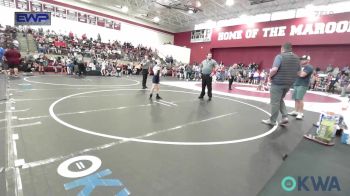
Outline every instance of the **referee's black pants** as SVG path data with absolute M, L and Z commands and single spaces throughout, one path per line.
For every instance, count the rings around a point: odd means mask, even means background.
M 229 88 L 231 91 L 232 87 L 232 86 L 234 79 L 235 78 L 231 77 L 229 79 Z
M 204 97 L 205 93 L 205 89 L 207 86 L 208 92 L 208 97 L 210 97 L 211 99 L 212 95 L 212 76 L 211 78 L 210 74 L 202 74 L 202 90 L 200 96 L 200 97 Z
M 142 77 L 143 75 L 142 80 L 142 87 L 145 88 L 146 88 L 146 83 L 148 74 L 148 70 L 146 69 L 142 69 Z

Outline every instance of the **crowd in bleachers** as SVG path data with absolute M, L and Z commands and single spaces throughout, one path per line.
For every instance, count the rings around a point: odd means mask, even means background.
M 4 60 L 5 56 L 10 57 L 12 57 L 12 55 L 16 56 L 20 56 L 20 55 L 16 50 L 15 52 L 16 54 L 13 53 L 13 51 L 12 49 L 10 53 L 7 49 L 19 48 L 19 43 L 17 39 L 17 32 L 16 28 L 10 27 L 12 26 L 7 26 L 5 27 L 0 24 L 0 72 L 3 72 L 3 66 L 5 65 Z M 12 71 L 15 76 L 18 76 L 18 69 L 12 69 L 12 64 L 11 67 Z M 10 59 L 12 63 L 14 59 Z
M 37 43 L 39 53 L 50 54 L 66 55 L 70 54 L 73 55 L 79 53 L 86 57 L 106 59 L 121 59 L 131 61 L 141 61 L 146 54 L 151 57 L 155 55 L 157 51 L 154 51 L 150 48 L 139 45 L 135 47 L 130 43 L 126 42 L 122 43 L 118 41 L 110 41 L 110 40 L 106 43 L 102 42 L 100 36 L 97 37 L 97 39 L 89 38 L 89 40 L 85 34 L 79 37 L 71 32 L 67 35 L 59 34 L 54 31 L 40 29 L 37 31 L 30 29 L 27 32 L 32 33 Z
M 25 56 L 21 68 L 25 72 L 39 71 L 39 73 L 43 73 L 51 70 L 57 73 L 60 72 L 66 74 L 83 74 L 86 70 L 99 72 L 103 76 L 139 75 L 141 69 L 141 62 L 145 55 L 153 59 L 158 58 L 157 51 L 140 45 L 135 47 L 131 43 L 114 41 L 102 42 L 100 35 L 96 39 L 88 38 L 85 34 L 79 37 L 71 32 L 67 35 L 61 34 L 51 30 L 44 31 L 43 29 L 34 30 L 30 28 L 17 28 L 8 26 L 4 27 L 0 25 L 0 47 L 8 48 L 12 45 L 18 48 L 19 44 L 16 39 L 18 30 L 23 33 L 32 35 L 37 45 L 38 53 Z M 349 75 L 350 69 L 348 65 L 342 69 L 329 65 L 325 71 L 316 69 L 311 80 L 310 89 L 331 92 L 340 91 L 341 88 L 349 85 Z M 259 65 L 255 63 L 250 63 L 247 65 L 241 63 L 232 65 L 234 76 L 232 76 L 234 81 L 240 83 L 256 84 L 260 86 L 268 84 L 268 71 L 259 69 Z M 162 75 L 175 77 L 181 80 L 201 80 L 201 68 L 198 63 L 190 64 L 185 64 L 179 63 L 171 57 L 166 57 L 162 71 Z M 230 75 L 230 66 L 225 66 L 222 61 L 214 76 L 214 81 L 225 81 L 229 79 Z M 0 48 L 0 55 L 3 53 Z
M 350 66 L 345 66 L 341 69 L 338 67 L 334 67 L 330 64 L 323 72 L 319 68 L 315 70 L 312 76 L 310 85 L 309 89 L 316 91 L 323 91 L 331 93 L 340 92 L 350 85 Z M 251 63 L 247 65 L 241 63 L 232 65 L 234 70 L 233 71 L 234 74 L 233 79 L 235 82 L 240 83 L 254 84 L 258 85 L 258 90 L 264 90 L 268 89 L 267 85 L 268 85 L 269 72 L 265 70 L 260 70 L 258 64 L 254 63 Z M 182 64 L 171 67 L 171 76 L 179 79 L 188 81 L 193 80 L 200 80 L 200 74 L 201 70 L 200 66 L 196 63 L 192 65 L 184 65 Z M 229 72 L 230 66 L 226 66 L 221 62 L 213 80 L 218 81 L 224 81 L 228 80 L 230 75 Z M 162 73 L 166 73 L 169 71 L 165 69 Z
M 332 93 L 343 91 L 349 86 L 350 82 L 350 69 L 349 65 L 342 68 L 336 67 L 330 65 L 323 71 L 319 69 L 316 69 L 311 79 L 310 89 L 324 91 Z
M 265 70 L 258 70 L 258 64 L 254 63 L 251 63 L 247 65 L 241 64 L 234 64 L 235 73 L 234 80 L 236 82 L 243 83 L 258 84 L 266 77 L 267 73 Z M 180 79 L 191 80 L 200 80 L 201 67 L 197 62 L 192 65 L 181 65 L 173 66 L 171 70 L 172 76 Z M 221 61 L 215 74 L 215 81 L 224 81 L 228 80 L 229 76 L 229 66 L 225 66 Z
M 7 26 L 5 27 L 0 24 L 0 44 L 2 48 L 8 48 L 12 45 L 16 45 L 14 46 L 19 47 L 19 44 L 17 40 L 16 41 L 17 35 L 17 33 L 16 28 L 10 27 L 12 26 Z
M 26 56 L 24 64 L 27 66 L 23 70 L 39 70 L 40 73 L 44 73 L 44 70 L 49 70 L 62 73 L 73 74 L 78 70 L 78 64 L 82 62 L 88 71 L 96 71 L 100 72 L 102 76 L 121 76 L 121 74 L 138 74 L 141 68 L 141 66 L 137 63 L 131 63 L 134 62 L 140 62 L 144 57 L 146 55 L 152 58 L 157 57 L 157 51 L 141 45 L 135 46 L 127 42 L 123 43 L 116 41 L 110 41 L 107 43 L 102 42 L 99 35 L 97 39 L 87 38 L 85 34 L 79 37 L 71 32 L 67 35 L 59 34 L 54 31 L 40 29 L 36 30 L 28 28 L 20 28 L 19 31 L 21 31 L 25 34 L 32 34 L 37 44 L 38 54 Z

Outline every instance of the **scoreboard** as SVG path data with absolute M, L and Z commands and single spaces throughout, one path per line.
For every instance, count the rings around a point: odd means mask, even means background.
M 193 30 L 191 33 L 191 43 L 209 42 L 211 41 L 212 30 L 210 29 L 202 29 L 198 30 Z

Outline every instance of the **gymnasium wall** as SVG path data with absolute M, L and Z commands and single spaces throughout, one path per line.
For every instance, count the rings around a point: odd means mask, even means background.
M 177 46 L 170 44 L 163 44 L 165 45 L 161 45 L 158 49 L 158 53 L 161 58 L 165 59 L 167 56 L 171 56 L 178 61 L 184 63 L 190 63 L 190 58 L 191 50 L 188 48 Z
M 110 29 L 106 28 L 79 22 L 56 17 L 52 17 L 52 22 L 51 26 L 41 26 L 45 29 L 51 29 L 61 33 L 67 34 L 71 31 L 76 34 L 80 37 L 85 33 L 89 39 L 91 37 L 96 39 L 98 33 L 101 35 L 102 41 L 114 40 L 131 42 L 135 45 L 140 44 L 154 48 L 158 48 L 162 44 L 171 42 L 173 44 L 174 34 L 162 32 L 148 28 L 125 22 L 121 22 L 121 29 L 119 30 Z M 0 24 L 5 25 L 9 25 L 14 26 L 14 12 L 19 11 L 23 11 L 18 9 L 0 6 L 0 11 L 1 15 L 7 17 L 0 17 Z M 33 26 L 34 29 L 39 27 Z
M 329 64 L 342 67 L 350 64 L 350 30 L 350 13 L 338 14 L 323 16 L 316 21 L 310 21 L 306 18 L 301 18 L 268 22 L 256 23 L 254 27 L 249 27 L 246 25 L 240 25 L 216 29 L 212 29 L 211 42 L 191 43 L 191 32 L 176 33 L 174 39 L 174 45 L 185 46 L 191 49 L 191 62 L 199 62 L 203 60 L 208 52 L 212 50 L 214 58 L 218 61 L 222 61 L 227 65 L 240 62 L 247 64 L 251 62 L 255 62 L 260 64 L 262 68 L 269 69 L 275 56 L 280 52 L 280 45 L 288 41 L 294 45 L 294 51 L 299 55 L 307 54 L 311 55 L 313 63 L 315 67 L 325 68 Z M 320 23 L 327 24 L 331 22 L 339 24 L 343 23 L 336 28 L 346 30 L 342 32 L 337 30 L 330 34 L 328 30 L 322 33 L 313 31 L 315 27 L 308 29 L 306 28 L 308 24 L 313 24 Z M 284 36 L 270 36 L 264 33 L 263 28 L 284 27 L 286 28 Z M 220 33 L 227 32 L 235 32 L 243 29 L 242 37 L 236 37 L 232 36 L 225 40 L 220 37 Z M 295 33 L 291 37 L 291 26 L 297 27 L 303 23 L 303 29 L 299 35 Z M 253 38 L 247 38 L 245 33 L 250 29 L 258 29 L 259 33 Z
M 138 19 L 140 18 L 133 17 L 133 13 L 130 13 L 130 15 L 124 14 L 122 14 L 117 11 L 111 11 L 114 9 L 118 10 L 116 9 L 118 8 L 113 8 L 113 6 L 109 7 L 111 9 L 106 9 L 99 7 L 94 6 L 81 2 L 74 0 L 40 0 L 43 2 L 59 6 L 73 9 L 81 11 L 98 15 L 111 16 L 117 18 L 118 18 L 119 21 L 123 21 L 129 23 L 129 24 L 133 24 L 158 31 L 168 32 L 171 33 L 168 29 L 163 28 L 156 23 L 155 23 L 151 21 L 147 22 L 144 20 Z M 100 6 L 103 6 L 104 2 L 101 2 Z

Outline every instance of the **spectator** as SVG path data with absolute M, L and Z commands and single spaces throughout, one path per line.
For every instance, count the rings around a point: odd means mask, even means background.
M 346 95 L 346 88 L 348 87 L 350 80 L 349 82 L 350 77 L 349 79 L 349 73 L 347 73 L 344 71 L 342 71 L 341 80 L 340 78 L 341 82 L 341 85 L 340 83 L 341 89 L 341 97 L 345 97 Z
M 39 74 L 45 74 L 44 68 L 45 62 L 44 54 L 39 54 L 37 58 L 36 59 L 36 63 L 38 66 L 38 70 Z
M 259 80 L 260 82 L 258 83 L 264 83 L 264 82 L 266 78 L 266 71 L 264 70 L 263 69 L 260 73 Z
M 200 78 L 200 65 L 199 67 L 198 63 L 195 63 L 193 70 L 194 70 L 194 80 L 198 80 L 199 82 Z
M 113 66 L 111 62 L 108 62 L 106 66 L 105 72 L 105 76 L 113 76 Z
M 15 48 L 19 49 L 19 42 L 17 40 L 13 40 L 13 44 Z
M 185 66 L 185 79 L 187 79 L 187 81 L 190 80 L 192 73 L 192 68 L 190 64 L 189 64 Z
M 132 70 L 133 68 L 131 63 L 129 63 L 127 67 L 127 74 L 129 77 L 132 73 Z
M 255 70 L 254 74 L 253 75 L 253 84 L 258 84 L 260 79 L 259 76 L 260 78 L 260 74 L 258 70 Z
M 66 60 L 67 70 L 67 74 L 69 75 L 73 75 L 74 67 L 73 61 L 69 59 Z
M 329 64 L 326 69 L 326 73 L 330 73 L 333 72 L 333 66 L 330 64 Z
M 3 65 L 3 59 L 5 51 L 1 46 L 0 49 L 0 67 L 4 66 Z
M 104 76 L 106 75 L 106 70 L 107 64 L 106 60 L 103 60 L 101 66 L 101 75 Z
M 58 62 L 58 68 L 62 69 L 61 70 L 61 74 L 66 73 L 67 73 L 66 66 L 65 62 L 64 57 L 58 57 L 57 64 Z
M 86 75 L 86 68 L 83 60 L 81 59 L 79 59 L 77 63 L 78 63 L 78 73 L 79 77 Z
M 339 72 L 335 78 L 333 77 L 331 78 L 327 92 L 332 92 L 333 95 L 335 93 L 336 83 L 337 85 L 340 79 L 341 75 Z
M 168 76 L 167 75 L 168 70 L 167 69 L 166 67 L 163 67 L 162 72 L 161 76 L 162 75 L 164 77 Z M 157 64 L 158 64 L 158 63 L 157 62 Z
M 184 65 L 180 65 L 179 70 L 179 77 L 180 79 L 184 79 L 185 75 L 184 77 L 185 67 Z
M 233 64 L 229 69 L 228 71 L 229 85 L 229 90 L 232 90 L 232 86 L 233 80 L 234 82 L 237 78 L 236 77 L 238 73 L 237 66 L 237 64 Z
M 7 63 L 10 70 L 10 76 L 15 75 L 13 76 L 18 77 L 18 68 L 20 64 L 20 61 L 21 55 L 17 49 L 16 49 L 14 45 L 10 45 L 12 46 L 4 53 L 5 60 Z
M 172 77 L 176 77 L 177 73 L 177 71 L 176 66 L 173 66 L 171 67 Z
M 116 77 L 121 77 L 122 75 L 122 69 L 121 65 L 117 65 L 116 70 Z
M 225 79 L 224 72 L 225 74 L 225 67 L 223 62 L 221 61 L 218 67 L 217 74 L 217 80 L 222 81 L 226 80 Z
M 95 69 L 96 71 L 96 65 L 95 65 L 93 60 L 91 60 L 88 65 L 89 68 L 94 71 Z

